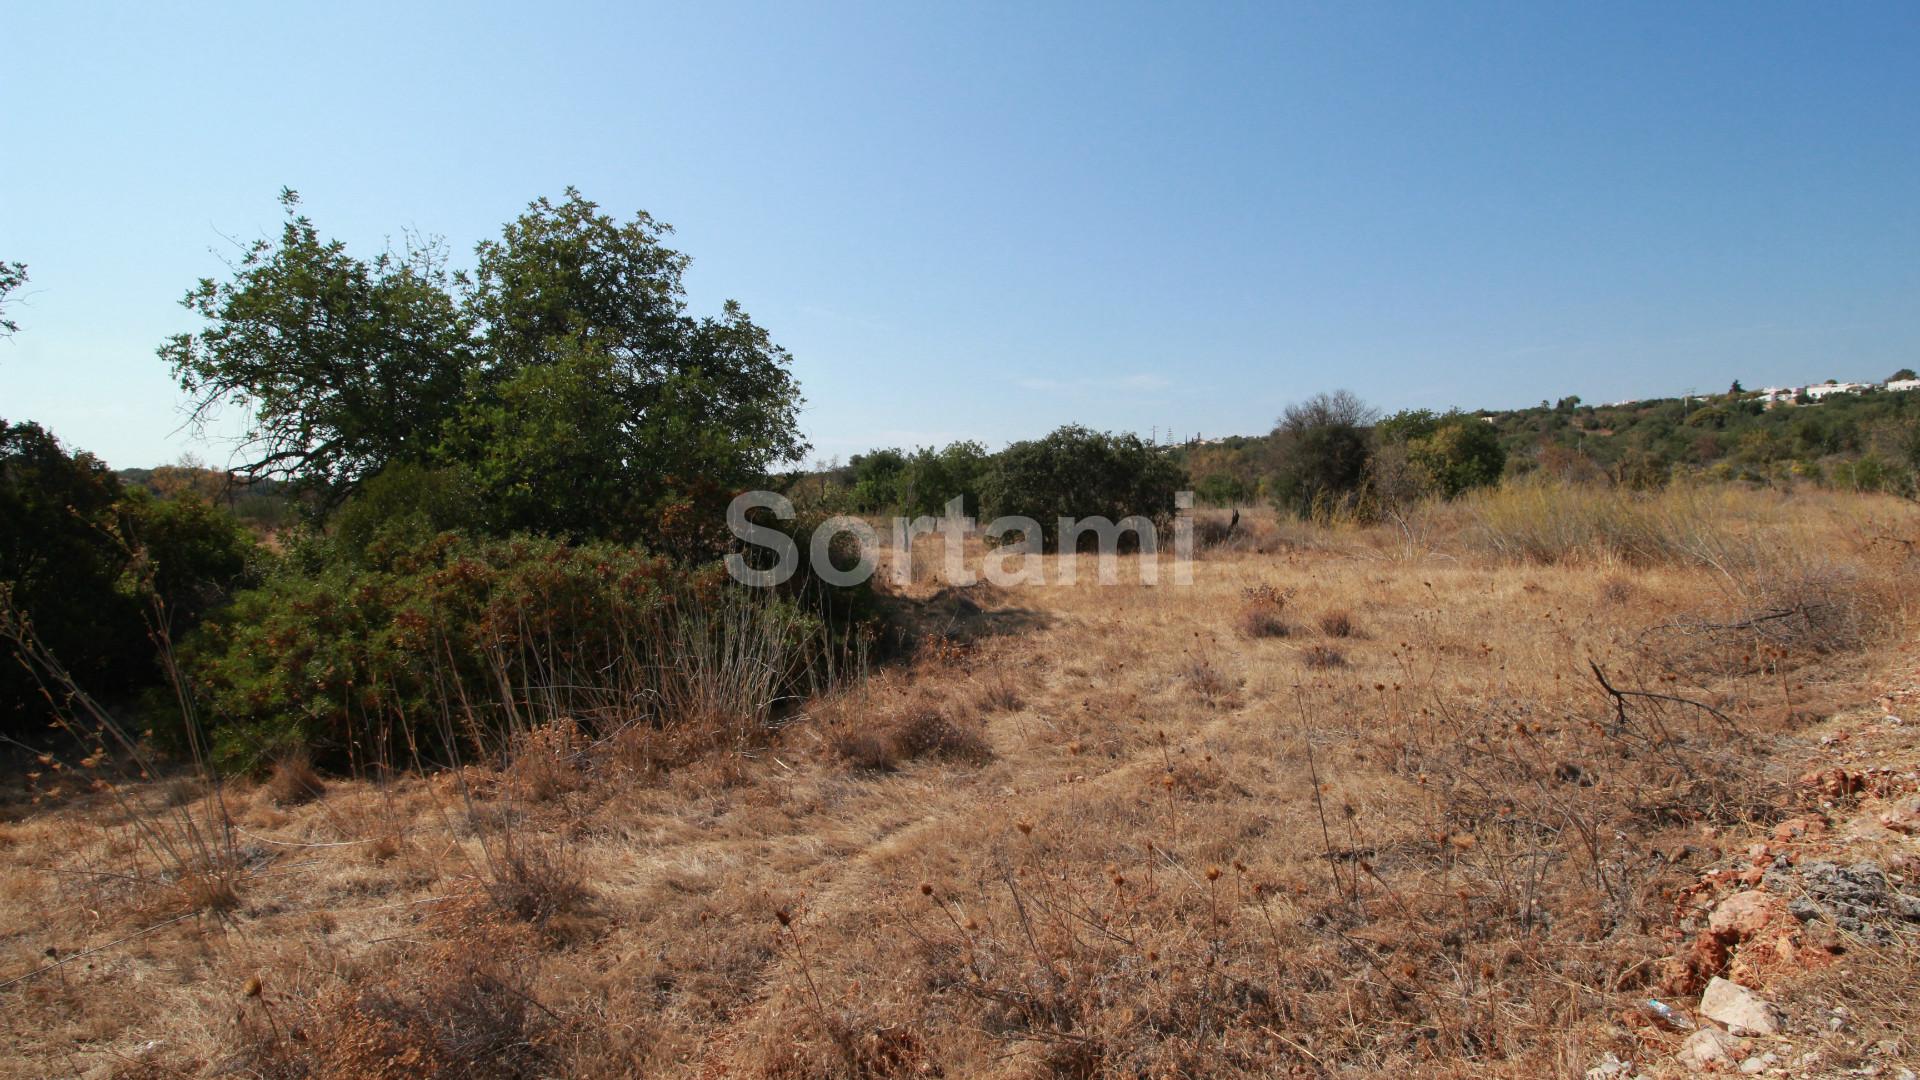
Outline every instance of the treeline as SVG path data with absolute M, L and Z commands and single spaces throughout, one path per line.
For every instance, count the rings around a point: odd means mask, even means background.
M 1347 394 L 1327 395 L 1289 411 L 1272 434 L 1182 445 L 1176 452 L 1201 500 L 1218 505 L 1264 502 L 1303 512 L 1334 506 L 1381 508 L 1424 496 L 1452 497 L 1469 488 L 1527 475 L 1648 490 L 1685 478 L 1764 485 L 1804 484 L 1914 496 L 1920 489 L 1920 393 L 1872 391 L 1768 407 L 1736 386 L 1724 395 L 1590 407 L 1574 397 L 1525 409 L 1482 413 L 1407 411 L 1382 418 Z
M 1601 475 L 1635 488 L 1658 487 L 1676 478 L 1693 476 L 1761 484 L 1803 482 L 1845 489 L 1913 494 L 1920 467 L 1920 393 L 1878 390 L 1768 406 L 1736 385 L 1723 395 L 1592 406 L 1572 397 L 1526 409 L 1490 414 L 1503 439 L 1518 453 L 1518 469 L 1576 476 Z
M 1134 435 L 1097 432 L 1067 425 L 1042 439 L 1017 442 L 994 454 L 973 441 L 911 451 L 891 447 L 853 456 L 845 465 L 796 476 L 789 481 L 790 490 L 835 513 L 938 515 L 957 496 L 970 517 L 1029 516 L 1041 523 L 1050 546 L 1057 516 L 1145 517 L 1163 525 L 1174 513 L 1177 492 L 1192 489 L 1200 502 L 1223 506 L 1268 501 L 1302 515 L 1377 509 L 1430 496 L 1450 497 L 1500 480 L 1507 458 L 1498 433 L 1477 417 L 1456 412 L 1406 411 L 1384 418 L 1345 391 L 1323 394 L 1288 409 L 1272 436 L 1185 447 L 1155 446 Z
M 1301 516 L 1373 519 L 1427 498 L 1446 499 L 1525 475 L 1648 491 L 1684 479 L 1771 485 L 1805 483 L 1848 490 L 1920 495 L 1920 392 L 1878 390 L 1768 406 L 1735 384 L 1725 395 L 1591 407 L 1572 397 L 1533 408 L 1485 413 L 1415 409 L 1383 415 L 1346 391 L 1326 392 L 1287 409 L 1271 433 L 1160 448 L 1135 436 L 1103 434 L 1073 427 L 993 453 L 973 441 L 911 451 L 890 447 L 855 456 L 845 464 L 795 477 L 789 485 L 834 512 L 938 514 L 952 497 L 962 496 L 968 515 L 995 516 L 1063 505 L 1063 513 L 1141 514 L 1161 521 L 1171 508 L 1171 490 L 1190 488 L 1201 504 L 1223 507 L 1268 504 Z M 1913 377 L 1903 369 L 1888 381 Z
M 681 278 L 689 260 L 664 242 L 669 230 L 643 213 L 618 221 L 571 189 L 560 200 L 536 199 L 456 272 L 437 244 L 362 257 L 323 235 L 287 191 L 283 230 L 244 249 L 227 278 L 201 280 L 183 300 L 200 324 L 158 348 L 199 416 L 236 406 L 249 420 L 242 465 L 231 476 L 186 465 L 115 475 L 33 423 L 0 424 L 0 640 L 0 736 L 37 745 L 84 695 L 160 743 L 208 733 L 215 756 L 242 769 L 294 752 L 339 765 L 393 764 L 410 756 L 446 761 L 499 747 L 542 720 L 677 733 L 662 746 L 748 738 L 780 705 L 867 649 L 876 632 L 869 595 L 801 575 L 776 592 L 736 587 L 720 564 L 731 545 L 724 510 L 736 491 L 770 484 L 769 469 L 806 449 L 795 420 L 801 399 L 785 352 L 732 301 L 715 317 L 688 312 Z M 6 263 L 0 295 L 25 279 L 25 267 Z
M 944 448 L 923 448 L 910 452 L 893 447 L 855 456 L 844 466 L 790 478 L 789 489 L 808 504 L 836 513 L 923 515 L 940 516 L 956 498 L 965 516 L 980 518 L 1025 517 L 1038 524 L 1038 543 L 1050 551 L 1057 541 L 1058 518 L 1102 516 L 1114 521 L 1136 515 L 1165 526 L 1176 512 L 1176 497 L 1188 478 L 1169 448 L 1153 446 L 1135 435 L 1100 432 L 1069 424 L 1040 439 L 1020 441 L 992 454 L 976 442 L 956 442 Z

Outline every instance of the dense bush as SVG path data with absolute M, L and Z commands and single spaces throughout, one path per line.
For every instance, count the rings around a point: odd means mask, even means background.
M 487 511 L 481 500 L 478 483 L 465 468 L 436 468 L 402 461 L 389 466 L 368 481 L 334 514 L 331 524 L 332 545 L 342 558 L 355 563 L 379 558 L 381 550 L 394 545 L 405 549 L 448 531 L 482 531 Z
M 133 557 L 124 586 L 143 598 L 151 594 L 160 600 L 169 634 L 186 633 L 226 602 L 235 591 L 257 584 L 268 556 L 232 514 L 194 494 L 162 500 L 135 489 L 124 494 L 119 507 L 120 528 Z
M 114 475 L 88 453 L 69 453 L 38 424 L 0 425 L 0 587 L 40 644 L 49 650 L 81 690 L 108 700 L 128 699 L 161 680 L 150 632 L 184 633 L 257 574 L 263 553 L 230 514 L 190 492 L 173 499 L 158 499 L 142 489 L 124 489 Z M 48 702 L 40 690 L 45 671 L 35 673 L 16 661 L 12 642 L 0 642 L 0 732 L 19 733 L 43 730 Z
M 853 456 L 849 463 L 848 489 L 847 498 L 849 508 L 858 513 L 877 513 L 896 509 L 900 498 L 900 478 L 906 469 L 907 455 L 898 448 L 884 448 Z
M 1373 430 L 1378 451 L 1397 447 L 1402 453 L 1411 478 L 1422 494 L 1435 494 L 1450 500 L 1471 489 L 1496 484 L 1503 474 L 1507 453 L 1494 426 L 1473 415 L 1455 411 L 1437 415 L 1429 410 L 1406 410 L 1382 420 Z
M 844 508 L 863 514 L 889 513 L 940 516 L 952 498 L 961 498 L 966 516 L 979 515 L 980 493 L 993 459 L 981 443 L 960 441 L 942 448 L 922 447 L 910 453 L 897 448 L 885 448 L 854 456 L 837 479 L 844 489 Z
M 1370 427 L 1376 413 L 1350 393 L 1340 391 L 1319 395 L 1286 410 L 1270 441 L 1273 465 L 1268 489 L 1276 507 L 1303 515 L 1323 514 L 1348 505 L 1358 496 L 1366 480 L 1372 445 Z
M 1261 493 L 1287 509 L 1363 507 L 1369 495 L 1389 505 L 1428 493 L 1430 480 L 1455 494 L 1480 484 L 1493 460 L 1490 441 L 1504 454 L 1503 479 L 1538 473 L 1548 479 L 1612 484 L 1647 492 L 1688 477 L 1778 486 L 1809 483 L 1852 489 L 1868 486 L 1898 494 L 1920 493 L 1920 391 L 1869 391 L 1768 408 L 1736 388 L 1725 395 L 1589 405 L 1572 396 L 1530 408 L 1441 415 L 1416 409 L 1379 422 L 1367 447 L 1359 430 L 1369 423 L 1363 408 L 1353 423 L 1338 423 L 1337 409 L 1283 424 L 1268 436 L 1231 438 L 1180 448 L 1181 455 L 1204 502 L 1235 501 L 1251 488 L 1249 476 L 1262 474 Z M 1408 438 L 1408 419 L 1416 427 L 1458 420 L 1456 437 L 1471 445 L 1429 446 L 1439 459 L 1421 463 L 1414 442 L 1431 434 Z M 1369 461 L 1359 481 L 1351 464 L 1363 456 Z M 1462 461 L 1480 463 L 1462 473 L 1451 466 Z M 1470 415 L 1487 430 L 1466 427 Z M 1855 461 L 1878 458 L 1858 470 Z
M 929 447 L 918 450 L 908 459 L 898 479 L 898 505 L 901 513 L 911 516 L 943 514 L 948 503 L 955 498 L 961 498 L 964 516 L 977 517 L 980 511 L 980 494 L 991 464 L 991 457 L 981 443 L 960 441 L 937 450 Z
M 146 645 L 138 599 L 120 587 L 128 556 L 117 530 L 117 509 L 122 493 L 116 478 L 104 465 L 85 452 L 69 454 L 50 433 L 33 423 L 0 424 L 0 587 L 10 592 L 10 603 L 31 618 L 34 631 L 82 685 L 94 689 L 126 685 L 140 676 Z M 44 719 L 37 679 L 13 659 L 12 650 L 0 644 L 0 731 L 15 735 L 41 729 Z
M 294 747 L 330 766 L 409 763 L 416 751 L 436 760 L 497 749 L 516 732 L 559 717 L 609 727 L 620 723 L 737 725 L 767 721 L 774 703 L 822 674 L 837 641 L 828 622 L 843 626 L 860 615 L 843 596 L 834 608 L 796 584 L 783 593 L 739 588 L 714 564 L 697 569 L 629 547 L 603 543 L 572 545 L 552 538 L 483 539 L 451 531 L 410 542 L 404 532 L 388 532 L 360 558 L 293 557 L 261 587 L 244 593 L 189 640 L 182 657 L 224 765 L 251 769 Z
M 1074 424 L 1060 428 L 1043 439 L 1015 443 L 996 456 L 983 482 L 983 514 L 994 517 L 1023 516 L 1037 521 L 1046 549 L 1058 547 L 1058 519 L 1102 517 L 1115 521 L 1137 514 L 1163 526 L 1176 511 L 1175 497 L 1186 481 L 1183 471 L 1164 448 L 1149 445 L 1134 435 L 1096 432 Z

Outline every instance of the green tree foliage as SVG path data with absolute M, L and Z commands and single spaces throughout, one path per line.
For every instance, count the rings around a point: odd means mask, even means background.
M 427 460 L 479 362 L 470 337 L 470 323 L 451 293 L 451 281 L 434 246 L 363 260 L 348 254 L 341 242 L 323 240 L 310 220 L 298 213 L 299 197 L 291 190 L 281 193 L 287 218 L 278 241 L 259 240 L 244 250 L 229 281 L 201 280 L 182 304 L 209 324 L 200 332 L 173 336 L 158 351 L 194 403 L 194 420 L 204 422 L 230 405 L 247 414 L 247 475 L 291 479 L 333 504 L 364 479 L 395 460 Z
M 1360 491 L 1367 477 L 1372 447 L 1371 427 L 1376 413 L 1348 391 L 1321 394 L 1286 410 L 1271 438 L 1273 462 L 1269 490 L 1276 506 L 1302 515 L 1323 512 L 1351 501 Z
M 1913 380 L 1920 377 L 1916 375 L 1915 370 L 1911 368 L 1902 368 L 1888 377 L 1887 382 L 1906 381 Z
M 415 547 L 442 533 L 453 531 L 483 531 L 487 513 L 477 481 L 463 468 L 434 467 L 404 462 L 392 464 L 361 486 L 335 514 L 332 523 L 333 545 L 341 561 L 361 566 L 384 559 L 390 550 Z
M 956 497 L 962 500 L 963 513 L 971 518 L 979 515 L 982 490 L 991 464 L 991 457 L 979 442 L 959 441 L 940 449 L 923 447 L 908 458 L 897 479 L 899 512 L 910 516 L 943 514 L 949 501 Z
M 1194 480 L 1194 488 L 1197 499 L 1209 505 L 1218 506 L 1238 505 L 1251 501 L 1257 496 L 1257 486 L 1229 473 L 1213 472 L 1201 476 Z
M 1434 489 L 1449 500 L 1473 488 L 1490 486 L 1498 482 L 1504 470 L 1507 453 L 1493 427 L 1474 416 L 1454 415 L 1444 422 L 1430 435 L 1409 445 L 1412 460 L 1432 478 Z
M 26 264 L 19 262 L 0 262 L 0 337 L 9 337 L 18 332 L 18 323 L 7 315 L 7 298 L 28 280 Z
M 1137 514 L 1163 525 L 1175 514 L 1175 497 L 1186 481 L 1182 470 L 1166 448 L 1151 446 L 1135 435 L 1096 432 L 1076 424 L 1059 428 L 1042 439 L 1015 443 L 996 455 L 983 482 L 983 513 L 990 516 L 1026 516 L 1039 524 L 1044 547 L 1051 550 L 1058 546 L 1058 518 L 1104 517 L 1114 521 Z
M 1505 468 L 1507 453 L 1495 428 L 1476 415 L 1453 411 L 1440 415 L 1424 409 L 1402 411 L 1381 421 L 1373 430 L 1380 447 L 1399 447 L 1420 490 L 1451 499 L 1471 489 L 1497 483 Z
M 463 406 L 456 430 L 448 436 L 445 457 L 470 468 L 497 532 L 544 532 L 576 539 L 614 532 L 629 540 L 639 531 L 641 504 L 659 480 L 635 473 L 651 461 L 636 459 L 621 397 L 619 365 L 605 353 L 577 342 L 544 362 L 523 367 L 482 400 Z
M 488 508 L 487 525 L 496 531 L 533 530 L 578 538 L 642 539 L 675 548 L 713 542 L 713 522 L 734 492 L 806 449 L 796 427 L 800 399 L 787 354 L 731 300 L 718 318 L 688 315 L 681 278 L 688 259 L 663 244 L 667 229 L 642 213 L 622 224 L 570 189 L 561 201 L 536 200 L 495 239 L 480 243 L 471 280 L 450 275 L 436 245 L 365 261 L 320 236 L 290 191 L 283 196 L 289 217 L 279 239 L 247 248 L 229 281 L 203 280 L 184 303 L 208 323 L 199 333 L 177 335 L 160 350 L 203 418 L 230 404 L 249 416 L 250 475 L 286 478 L 317 493 L 328 510 L 391 464 L 466 468 Z
M 87 453 L 68 454 L 53 436 L 35 423 L 0 424 L 0 587 L 10 592 L 10 602 L 29 616 L 35 632 L 83 686 L 94 690 L 129 683 L 139 671 L 144 635 L 138 601 L 118 586 L 128 560 L 117 529 L 118 481 L 104 465 Z M 0 702 L 9 715 L 0 716 L 0 730 L 19 734 L 44 715 L 38 681 L 16 661 L 10 650 L 0 645 Z
M 796 459 L 808 449 L 798 432 L 799 391 L 789 372 L 790 356 L 732 300 L 718 318 L 689 316 L 681 276 L 689 260 L 661 242 L 669 230 L 643 213 L 622 225 L 571 188 L 559 203 L 539 198 L 495 240 L 481 243 L 468 312 L 482 329 L 487 392 L 466 404 L 455 457 L 474 467 L 487 491 L 509 496 L 502 527 L 559 531 L 569 535 L 685 541 L 695 519 L 717 521 L 728 499 L 782 461 Z M 578 484 L 582 492 L 530 491 Z
M 1195 443 L 1177 448 L 1176 453 L 1185 466 L 1199 501 L 1216 506 L 1243 505 L 1259 499 L 1261 467 L 1248 448 L 1264 440 L 1235 436 L 1208 443 Z
M 125 584 L 139 596 L 151 590 L 162 603 L 154 618 L 164 618 L 168 635 L 185 634 L 225 603 L 235 591 L 256 584 L 267 558 L 251 534 L 234 516 L 197 493 L 187 492 L 173 498 L 158 498 L 136 488 L 125 491 L 119 504 L 120 530 L 132 554 Z
M 884 448 L 853 456 L 848 464 L 849 480 L 848 501 L 852 510 L 859 513 L 876 513 L 896 508 L 899 501 L 899 481 L 906 468 L 907 455 L 899 448 Z
M 161 501 L 142 490 L 125 490 L 105 466 L 86 452 L 69 453 L 38 424 L 0 424 L 0 588 L 82 689 L 111 701 L 126 698 L 159 680 L 148 632 L 186 633 L 236 589 L 249 585 L 260 566 L 260 553 L 248 534 L 225 512 L 196 496 Z M 0 732 L 27 734 L 37 732 L 51 702 L 40 692 L 41 680 L 16 661 L 9 648 L 0 648 Z

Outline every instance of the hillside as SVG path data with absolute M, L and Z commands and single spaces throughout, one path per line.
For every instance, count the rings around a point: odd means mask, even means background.
M 1914 494 L 1920 469 L 1920 391 L 1874 391 L 1771 404 L 1750 392 L 1591 405 L 1572 397 L 1523 409 L 1472 411 L 1499 431 L 1509 477 L 1538 473 L 1573 481 L 1607 478 L 1636 487 L 1657 487 L 1678 476 L 1766 485 L 1802 483 L 1848 489 Z M 1180 451 L 1197 489 L 1216 503 L 1256 500 L 1275 451 L 1268 436 L 1238 436 L 1181 446 Z

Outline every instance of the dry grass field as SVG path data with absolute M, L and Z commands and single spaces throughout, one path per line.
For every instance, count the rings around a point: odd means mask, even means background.
M 623 741 L 560 720 L 530 733 L 504 767 L 374 780 L 314 776 L 291 762 L 266 782 L 225 785 L 215 806 L 189 777 L 49 795 L 51 773 L 8 795 L 0 842 L 0 1074 L 150 1077 L 671 1076 L 703 1077 L 1562 1076 L 1684 1073 L 1681 1031 L 1643 1006 L 1652 997 L 1691 1015 L 1709 978 L 1726 975 L 1776 1001 L 1786 1018 L 1778 1037 L 1732 1040 L 1721 1068 L 1812 1076 L 1919 1060 L 1920 917 L 1914 780 L 1920 756 L 1919 511 L 1892 498 L 1708 490 L 1647 498 L 1522 487 L 1375 526 L 1297 524 L 1252 514 L 1194 564 L 1192 585 L 1141 586 L 1128 559 L 1119 584 L 944 587 L 925 565 L 894 601 L 922 638 L 914 655 L 809 703 L 761 742 L 661 771 Z M 218 866 L 156 857 L 191 822 L 222 836 Z M 1837 899 L 1828 869 L 1873 862 L 1881 888 Z

